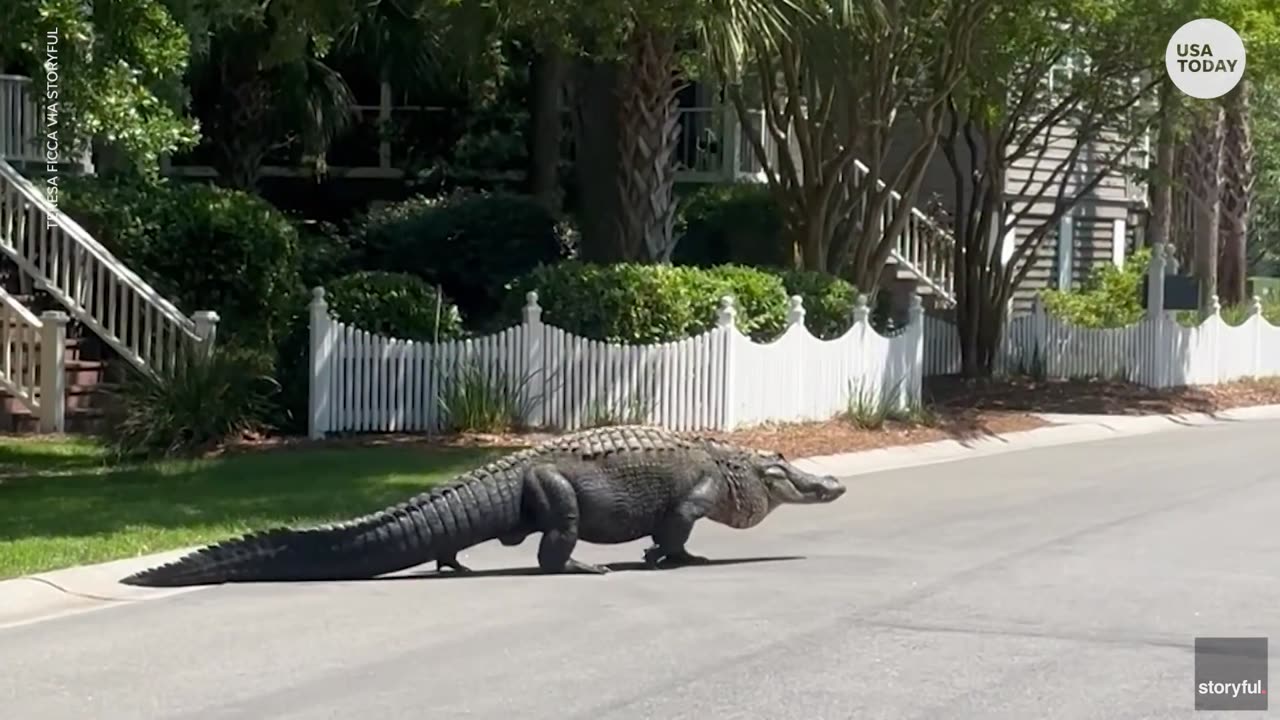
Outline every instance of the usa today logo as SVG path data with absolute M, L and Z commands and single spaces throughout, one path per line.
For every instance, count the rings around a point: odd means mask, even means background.
M 1202 18 L 1185 24 L 1172 35 L 1166 50 L 1166 69 L 1174 85 L 1186 94 L 1199 99 L 1212 99 L 1227 94 L 1241 81 L 1245 67 L 1245 49 L 1242 39 L 1236 31 L 1226 24 L 1216 19 Z

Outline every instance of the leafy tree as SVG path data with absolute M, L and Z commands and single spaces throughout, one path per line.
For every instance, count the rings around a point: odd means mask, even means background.
M 787 234 L 802 268 L 843 274 L 869 292 L 878 287 L 881 271 L 908 222 L 922 181 L 935 152 L 945 112 L 944 101 L 964 74 L 977 38 L 990 30 L 984 27 L 993 0 L 927 0 L 919 2 L 882 2 L 878 0 L 808 0 L 787 24 L 793 31 L 766 35 L 747 31 L 736 63 L 721 62 L 721 76 L 742 123 L 749 128 L 751 150 L 764 169 L 768 182 L 784 212 Z M 749 113 L 757 104 L 764 107 L 764 130 L 779 147 L 789 147 L 793 138 L 799 154 L 784 152 L 771 158 Z M 888 171 L 895 158 L 906 157 L 896 172 Z
M 955 186 L 952 211 L 957 247 L 955 258 L 957 321 L 961 337 L 962 373 L 969 377 L 988 376 L 992 371 L 1008 302 L 1033 266 L 1037 251 L 1062 218 L 1108 176 L 1124 172 L 1134 148 L 1154 119 L 1154 104 L 1148 100 L 1163 66 L 1165 33 L 1152 33 L 1151 7 L 1130 0 L 1055 0 L 1042 3 L 1004 3 L 980 51 L 977 67 L 948 99 L 949 116 L 942 146 Z M 1036 166 L 1038 171 L 1010 189 L 1010 170 L 1017 162 Z M 1010 229 L 1027 227 L 1006 261 L 999 245 Z
M 109 141 L 127 160 L 143 170 L 154 170 L 160 154 L 190 147 L 197 141 L 197 125 L 182 112 L 184 97 L 182 82 L 191 44 L 188 34 L 161 0 L 101 0 L 92 4 L 71 0 L 8 0 L 0 5 L 0 69 L 33 77 L 35 94 L 46 105 L 48 131 L 57 133 L 60 156 L 67 160 L 87 150 L 95 137 Z

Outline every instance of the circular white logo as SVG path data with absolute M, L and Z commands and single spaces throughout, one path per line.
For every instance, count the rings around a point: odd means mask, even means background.
M 1202 99 L 1217 98 L 1230 92 L 1241 80 L 1245 67 L 1245 47 L 1237 31 L 1217 19 L 1201 18 L 1186 23 L 1173 34 L 1166 49 L 1166 69 L 1174 84 L 1187 95 Z

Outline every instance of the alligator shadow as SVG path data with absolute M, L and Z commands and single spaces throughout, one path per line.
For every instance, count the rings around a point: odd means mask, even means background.
M 450 571 L 425 570 L 403 574 L 343 581 L 348 582 L 416 581 L 429 580 L 468 579 L 491 577 L 543 577 L 550 578 L 571 576 L 586 577 L 594 577 L 586 574 L 552 574 L 544 573 L 536 566 L 476 570 L 465 573 Z M 641 561 L 606 563 L 602 565 L 612 572 L 666 572 L 720 566 L 803 560 L 804 556 L 787 555 L 789 556 L 769 556 L 717 559 L 713 558 L 704 563 L 650 569 Z

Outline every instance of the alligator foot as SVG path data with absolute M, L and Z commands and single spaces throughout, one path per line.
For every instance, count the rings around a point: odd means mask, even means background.
M 474 572 L 472 569 L 464 565 L 457 559 L 455 554 L 450 556 L 437 559 L 437 572 L 442 572 L 445 568 L 449 568 L 458 573 L 463 574 L 468 574 Z
M 689 565 L 703 565 L 711 562 L 708 558 L 691 554 L 685 550 L 665 551 L 659 546 L 655 545 L 647 549 L 644 554 L 644 562 L 646 567 L 650 569 L 657 569 L 663 567 L 677 567 Z
M 592 564 L 570 558 L 565 564 L 563 572 L 577 574 L 593 574 L 602 575 L 610 573 L 610 569 L 606 567 Z

